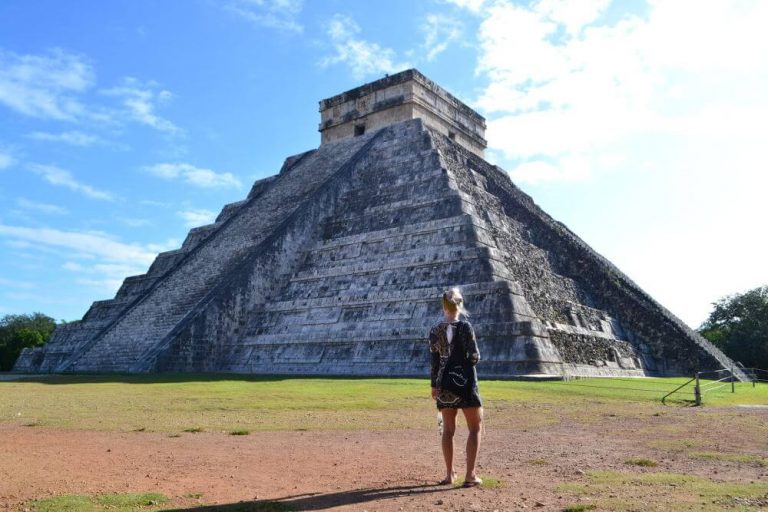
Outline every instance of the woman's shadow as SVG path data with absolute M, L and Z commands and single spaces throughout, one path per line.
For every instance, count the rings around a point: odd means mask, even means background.
M 168 509 L 162 512 L 271 512 L 317 510 L 323 510 L 335 507 L 404 497 L 449 491 L 457 488 L 428 484 L 397 486 L 385 488 L 376 488 L 360 489 L 331 493 L 308 493 L 267 500 L 256 500 L 227 504 L 211 505 L 179 509 Z

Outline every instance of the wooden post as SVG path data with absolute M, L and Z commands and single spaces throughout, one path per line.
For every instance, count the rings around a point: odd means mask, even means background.
M 730 369 L 731 375 L 730 381 L 731 380 L 732 393 L 735 393 L 735 377 L 734 373 L 733 368 Z
M 696 406 L 700 406 L 702 402 L 701 401 L 701 395 L 700 386 L 699 373 L 698 371 L 695 375 L 695 377 L 696 381 L 694 390 L 695 400 L 695 404 Z

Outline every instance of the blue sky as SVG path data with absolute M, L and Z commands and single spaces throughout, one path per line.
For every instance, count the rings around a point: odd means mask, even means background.
M 143 273 L 158 252 L 179 247 L 190 227 L 210 222 L 224 204 L 245 198 L 253 180 L 277 173 L 284 158 L 319 145 L 317 101 L 393 72 L 414 66 L 488 117 L 488 160 L 499 165 L 548 212 L 568 226 L 684 321 L 696 327 L 708 314 L 712 302 L 725 295 L 768 283 L 765 228 L 768 136 L 763 124 L 768 115 L 768 3 L 760 1 L 579 1 L 435 0 L 372 2 L 337 0 L 115 0 L 107 2 L 6 0 L 0 4 L 0 314 L 40 311 L 59 319 L 80 319 L 92 301 L 111 298 L 125 276 Z

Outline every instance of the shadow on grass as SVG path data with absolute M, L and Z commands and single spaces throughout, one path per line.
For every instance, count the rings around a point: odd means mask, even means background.
M 399 486 L 384 488 L 378 488 L 358 489 L 333 493 L 309 493 L 268 500 L 260 500 L 177 509 L 167 509 L 162 512 L 273 512 L 303 510 L 325 510 L 330 508 L 398 498 L 408 496 L 414 496 L 440 492 L 455 491 L 453 487 L 430 485 L 424 485 Z
M 327 375 L 321 374 L 292 375 L 221 373 L 163 373 L 141 374 L 119 373 L 45 374 L 26 374 L 15 377 L 13 373 L 3 373 L 7 378 L 0 380 L 8 382 L 29 382 L 53 385 L 62 384 L 114 383 L 139 384 L 232 381 L 276 382 L 311 378 L 316 379 L 351 380 L 361 380 L 399 378 L 411 378 L 415 376 L 372 376 Z

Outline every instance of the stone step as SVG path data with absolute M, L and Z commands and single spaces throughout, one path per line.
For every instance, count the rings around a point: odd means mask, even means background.
M 293 282 L 279 295 L 287 300 L 313 299 L 369 290 L 374 291 L 383 290 L 401 292 L 409 289 L 431 287 L 438 283 L 445 283 L 441 286 L 450 286 L 467 282 L 473 282 L 512 279 L 503 269 L 493 270 L 488 260 L 478 259 L 454 261 L 437 265 L 425 265 L 406 269 L 393 269 L 384 271 L 326 277 L 319 279 L 309 279 Z
M 119 297 L 117 298 L 93 302 L 89 309 L 83 317 L 83 322 L 99 323 L 98 322 L 106 323 L 110 321 L 131 302 L 131 297 Z
M 427 220 L 394 227 L 389 227 L 351 235 L 339 236 L 324 240 L 320 240 L 311 250 L 316 251 L 328 250 L 337 247 L 354 244 L 379 242 L 390 238 L 401 237 L 437 232 L 463 226 L 473 226 L 473 219 L 464 213 L 456 216 Z
M 454 202 L 458 205 L 459 196 L 455 192 L 449 193 L 447 192 L 441 196 L 437 197 L 433 195 L 425 196 L 416 196 L 399 202 L 382 204 L 368 207 L 362 210 L 358 210 L 353 213 L 343 213 L 334 217 L 327 222 L 327 224 L 345 224 L 353 222 L 368 225 L 368 218 L 375 217 L 392 216 L 398 218 L 407 218 L 409 214 L 409 210 L 430 209 L 436 209 L 447 202 Z
M 293 300 L 272 300 L 260 306 L 260 311 L 275 311 L 292 310 L 302 308 L 318 308 L 322 307 L 363 305 L 380 302 L 403 300 L 404 301 L 432 301 L 440 298 L 445 289 L 441 287 L 431 286 L 427 287 L 398 290 L 372 289 L 361 291 L 348 291 L 334 296 Z M 522 291 L 515 283 L 506 281 L 488 281 L 461 285 L 461 290 L 468 303 L 475 297 L 492 294 L 509 293 L 521 295 Z
M 163 252 L 158 255 L 150 266 L 147 272 L 147 275 L 154 276 L 159 276 L 169 270 L 181 260 L 188 251 L 184 249 L 177 249 L 175 250 Z
M 424 318 L 439 318 L 442 314 L 440 296 L 422 300 L 396 300 L 355 305 L 337 305 L 333 306 L 273 311 L 260 311 L 251 315 L 249 326 L 240 331 L 248 334 L 281 333 L 300 333 L 309 335 L 316 329 L 326 325 L 345 325 L 351 323 L 355 325 L 368 325 L 372 322 L 389 321 L 397 325 L 406 325 Z M 516 295 L 508 294 L 504 296 L 492 296 L 476 297 L 470 305 L 473 318 L 480 318 L 484 322 L 531 320 L 533 316 L 524 298 Z
M 230 218 L 234 215 L 248 202 L 249 198 L 246 199 L 227 204 L 224 206 L 214 221 L 217 223 L 223 222 Z
M 310 268 L 320 268 L 325 269 L 342 265 L 354 265 L 362 263 L 370 263 L 378 265 L 384 259 L 409 257 L 421 255 L 427 253 L 432 254 L 459 248 L 473 248 L 478 246 L 473 241 L 473 234 L 469 228 L 463 226 L 461 231 L 431 232 L 415 237 L 403 238 L 399 240 L 391 239 L 379 242 L 355 244 L 325 251 L 313 251 L 307 253 L 299 270 L 303 271 Z
M 216 222 L 214 223 L 193 228 L 189 231 L 182 245 L 182 250 L 188 251 L 198 245 L 221 226 L 222 222 Z
M 386 258 L 377 262 L 363 262 L 358 264 L 342 265 L 326 268 L 317 268 L 297 273 L 290 279 L 290 283 L 299 283 L 307 281 L 316 281 L 330 278 L 358 276 L 366 274 L 374 276 L 401 270 L 402 277 L 407 277 L 409 273 L 427 268 L 432 269 L 437 276 L 441 268 L 448 265 L 469 260 L 486 260 L 499 258 L 498 252 L 488 247 L 477 247 L 475 248 L 460 248 L 449 250 L 448 254 L 434 254 L 429 258 L 425 255 L 411 256 L 399 258 Z
M 391 198 L 398 200 L 408 197 L 415 192 L 420 192 L 442 188 L 448 189 L 448 180 L 446 174 L 440 169 L 427 169 L 421 172 L 406 175 L 408 179 L 395 180 L 375 185 L 367 182 L 359 183 L 353 183 L 354 188 L 345 193 L 343 201 L 355 204 L 361 201 L 372 204 L 391 202 Z
M 277 175 L 273 175 L 259 180 L 256 180 L 252 186 L 246 199 L 252 199 L 262 194 L 267 188 L 277 177 Z M 286 158 L 283 165 L 283 169 L 290 168 L 294 163 L 307 154 L 312 152 L 308 152 Z
M 368 322 L 360 325 L 352 323 L 340 324 L 329 326 L 319 326 L 310 333 L 292 332 L 281 334 L 266 334 L 250 336 L 242 339 L 239 344 L 245 346 L 318 343 L 332 343 L 369 341 L 381 342 L 393 340 L 415 340 L 427 342 L 430 328 L 442 319 L 438 316 L 432 316 L 408 324 L 393 326 L 392 322 L 382 327 L 372 327 Z M 546 328 L 537 322 L 488 322 L 480 320 L 472 325 L 477 337 L 490 339 L 526 336 L 547 337 L 548 333 Z
M 368 212 L 361 212 L 357 214 L 349 214 L 335 217 L 333 221 L 326 222 L 324 226 L 324 238 L 333 238 L 386 229 L 392 227 L 458 216 L 463 211 L 461 200 L 458 195 L 446 195 L 436 199 L 405 205 L 401 208 L 383 208 Z
M 385 253 L 377 255 L 370 255 L 362 260 L 358 258 L 336 262 L 329 262 L 321 265 L 313 266 L 311 270 L 305 270 L 295 273 L 291 279 L 292 282 L 344 275 L 353 275 L 365 273 L 381 272 L 394 269 L 431 265 L 438 265 L 452 261 L 481 258 L 487 258 L 502 261 L 502 256 L 497 250 L 487 247 L 447 246 L 438 246 L 401 252 L 396 255 Z

